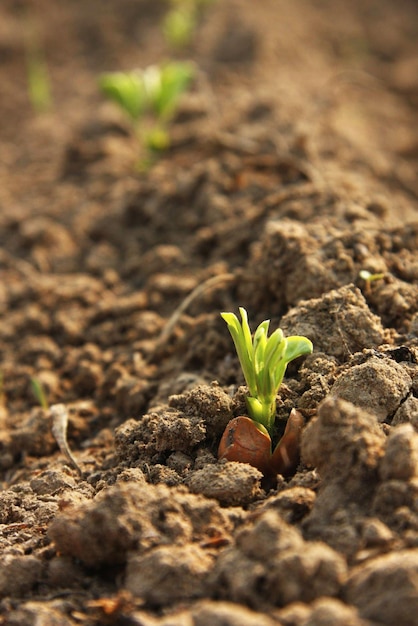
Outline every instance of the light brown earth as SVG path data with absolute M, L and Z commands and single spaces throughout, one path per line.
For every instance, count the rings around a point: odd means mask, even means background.
M 154 0 L 39 0 L 3 0 L 0 9 L 0 478 L 0 623 L 15 626 L 394 626 L 412 626 L 418 612 L 418 146 L 418 10 L 414 0 L 298 0 L 219 0 L 208 7 L 191 46 L 174 56 L 193 60 L 200 71 L 192 91 L 185 95 L 172 128 L 172 147 L 146 171 L 137 171 L 138 148 L 122 115 L 98 93 L 97 78 L 102 71 L 144 67 L 173 55 L 160 30 L 167 3 Z M 235 311 L 245 306 L 253 327 L 266 318 L 289 334 L 304 334 L 314 342 L 314 353 L 290 366 L 278 398 L 278 431 L 294 406 L 306 417 L 301 463 L 296 474 L 265 492 L 259 471 L 243 463 L 217 462 L 217 446 L 227 422 L 245 409 L 243 379 L 220 311 Z M 50 76 L 54 104 L 48 112 L 35 114 L 28 97 L 25 51 L 29 25 L 36 29 Z M 52 413 L 39 407 L 30 382 L 34 377 L 43 385 L 50 405 L 61 403 L 69 410 L 68 441 L 82 474 L 61 454 L 51 430 Z M 171 327 L 169 319 L 193 289 L 208 281 Z M 361 270 L 384 275 L 369 283 L 358 277 Z

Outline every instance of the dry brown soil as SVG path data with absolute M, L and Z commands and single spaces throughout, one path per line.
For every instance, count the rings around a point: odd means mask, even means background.
M 168 5 L 156 0 L 2 0 L 0 11 L 0 392 L 0 623 L 16 626 L 348 626 L 413 626 L 418 614 L 418 131 L 418 12 L 415 0 L 219 0 L 209 7 L 190 47 L 174 56 L 193 60 L 200 70 L 192 90 L 185 96 L 172 127 L 172 147 L 146 171 L 137 171 L 138 148 L 122 115 L 98 93 L 99 72 L 145 66 L 173 56 L 159 28 Z M 268 318 L 288 334 L 304 334 L 314 342 L 314 354 L 291 365 L 277 401 L 278 432 L 294 406 L 307 418 L 298 473 L 265 491 L 258 471 L 246 464 L 217 462 L 217 446 L 227 422 L 245 409 L 242 375 L 220 311 L 234 311 L 244 305 L 253 326 Z M 26 54 L 29 30 L 35 29 L 47 63 L 53 95 L 52 109 L 36 115 L 28 98 Z M 50 406 L 60 403 L 69 413 L 68 440 L 80 473 L 59 449 L 52 431 L 52 413 L 40 407 L 30 384 L 34 377 L 44 386 Z M 171 323 L 169 319 L 196 287 L 202 286 Z M 361 270 L 384 275 L 369 283 L 358 276 Z

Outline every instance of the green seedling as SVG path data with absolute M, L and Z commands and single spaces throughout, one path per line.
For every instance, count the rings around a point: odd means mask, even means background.
M 25 46 L 26 66 L 28 90 L 29 99 L 34 111 L 39 114 L 44 113 L 51 109 L 52 103 L 51 88 L 48 69 L 45 59 L 35 21 L 29 16 L 25 26 Z
M 194 75 L 194 67 L 191 63 L 183 62 L 170 62 L 160 66 L 152 65 L 143 70 L 135 70 L 128 72 L 115 72 L 103 74 L 99 79 L 99 85 L 101 90 L 107 97 L 118 105 L 129 118 L 139 142 L 152 152 L 164 151 L 170 146 L 169 125 L 177 109 L 182 95 L 190 85 Z
M 385 273 L 372 273 L 367 270 L 361 270 L 359 273 L 359 277 L 367 283 L 370 283 L 379 280 L 383 279 L 385 277 Z
M 44 113 L 52 108 L 52 102 L 49 77 L 46 64 L 39 52 L 34 52 L 27 58 L 27 71 L 29 98 L 31 102 L 32 106 L 36 113 Z
M 169 45 L 176 49 L 180 49 L 189 45 L 193 39 L 197 24 L 197 14 L 192 5 L 175 7 L 168 12 L 164 18 L 162 28 L 164 36 Z
M 249 395 L 246 399 L 249 413 L 252 420 L 258 425 L 259 429 L 271 435 L 273 430 L 276 412 L 276 397 L 284 376 L 288 363 L 301 356 L 311 353 L 313 349 L 311 341 L 305 337 L 298 336 L 284 337 L 282 330 L 278 328 L 268 338 L 268 333 L 270 321 L 266 320 L 259 325 L 252 338 L 246 310 L 240 307 L 241 323 L 234 313 L 221 313 L 222 317 L 225 321 L 231 334 L 249 391 Z
M 190 45 L 194 37 L 198 25 L 207 6 L 211 4 L 215 0 L 170 0 L 171 8 L 164 17 L 162 28 L 164 36 L 169 45 L 175 49 L 180 49 Z
M 33 392 L 35 397 L 39 403 L 43 410 L 48 411 L 49 409 L 49 404 L 45 390 L 41 382 L 36 378 L 31 378 L 31 384 Z
M 281 329 L 277 329 L 268 338 L 269 320 L 264 321 L 258 326 L 252 338 L 245 309 L 240 308 L 242 322 L 232 313 L 221 313 L 226 322 L 234 342 L 250 395 L 246 399 L 250 417 L 240 416 L 233 418 L 226 427 L 219 445 L 218 454 L 220 459 L 249 463 L 262 472 L 268 486 L 277 474 L 290 475 L 296 468 L 299 461 L 301 436 L 304 423 L 303 415 L 297 409 L 292 409 L 283 435 L 273 450 L 272 440 L 276 411 L 276 397 L 289 362 L 303 355 L 311 353 L 313 348 L 310 340 L 304 337 L 296 336 L 285 338 Z

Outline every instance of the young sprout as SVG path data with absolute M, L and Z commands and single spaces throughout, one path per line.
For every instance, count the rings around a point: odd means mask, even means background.
M 50 83 L 46 64 L 40 52 L 34 51 L 28 54 L 27 67 L 28 91 L 31 104 L 36 113 L 43 113 L 51 109 L 52 103 Z
M 36 398 L 43 410 L 48 411 L 49 409 L 49 404 L 46 393 L 39 379 L 35 378 L 31 378 L 31 384 L 33 392 Z
M 171 9 L 164 18 L 162 28 L 166 41 L 174 48 L 183 48 L 187 46 L 191 43 L 197 24 L 197 16 L 192 3 L 189 3 L 184 6 L 180 5 Z
M 44 113 L 51 109 L 52 105 L 51 87 L 48 69 L 41 43 L 39 34 L 36 22 L 31 14 L 29 14 L 24 24 L 24 39 L 26 63 L 26 67 L 28 91 L 30 102 L 34 111 L 39 114 Z
M 283 379 L 288 363 L 302 355 L 311 353 L 313 349 L 311 341 L 305 337 L 293 336 L 285 338 L 281 329 L 277 329 L 268 338 L 268 333 L 270 321 L 266 320 L 259 325 L 252 338 L 246 310 L 240 306 L 241 322 L 234 313 L 222 313 L 221 315 L 227 324 L 236 348 L 237 353 L 249 391 L 249 395 L 246 399 L 250 416 L 261 431 L 271 436 L 275 420 L 276 408 L 276 396 Z
M 141 144 L 145 144 L 146 148 L 151 151 L 159 151 L 167 149 L 170 143 L 168 128 L 170 122 L 178 107 L 181 96 L 189 86 L 194 75 L 194 68 L 192 64 L 187 62 L 170 62 L 159 66 L 153 65 L 143 70 L 135 70 L 128 72 L 115 72 L 103 74 L 99 79 L 99 86 L 103 93 L 120 107 L 130 120 L 134 128 L 135 133 Z
M 383 279 L 385 277 L 385 273 L 372 273 L 367 270 L 361 270 L 359 273 L 359 277 L 367 283 L 370 283 L 379 280 Z
M 214 0 L 170 0 L 171 8 L 165 16 L 162 25 L 163 33 L 167 42 L 174 48 L 183 48 L 189 45 L 193 39 L 199 22 L 207 6 L 211 4 Z

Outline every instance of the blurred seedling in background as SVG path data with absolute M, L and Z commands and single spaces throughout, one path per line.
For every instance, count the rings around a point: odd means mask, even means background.
M 39 114 L 44 113 L 51 109 L 52 105 L 51 87 L 47 65 L 41 43 L 39 29 L 35 20 L 32 15 L 28 14 L 24 23 L 24 38 L 28 92 L 30 102 L 34 111 Z
M 169 148 L 170 144 L 169 125 L 178 108 L 181 97 L 190 86 L 195 73 L 193 64 L 186 62 L 168 62 L 161 65 L 152 65 L 142 70 L 138 69 L 127 72 L 114 72 L 102 74 L 99 79 L 99 86 L 104 95 L 117 104 L 126 115 L 132 125 L 134 133 L 140 144 L 141 148 L 146 150 L 148 158 Z
M 171 7 L 163 19 L 162 28 L 164 36 L 168 44 L 174 49 L 181 49 L 190 45 L 194 38 L 197 27 L 202 18 L 205 11 L 215 0 L 169 0 Z
M 366 270 L 361 270 L 359 273 L 359 277 L 367 283 L 369 283 L 377 281 L 382 279 L 385 277 L 385 273 L 372 273 Z
M 49 411 L 49 404 L 46 392 L 41 382 L 36 378 L 31 378 L 31 385 L 33 393 L 36 399 L 41 407 L 44 411 Z
M 224 433 L 219 446 L 219 457 L 229 460 L 246 462 L 258 468 L 267 478 L 279 474 L 287 474 L 295 469 L 299 459 L 299 441 L 304 421 L 302 415 L 293 408 L 283 436 L 273 451 L 271 446 L 276 414 L 276 398 L 288 364 L 298 357 L 311 353 L 313 349 L 311 341 L 304 336 L 292 336 L 285 338 L 280 327 L 268 337 L 270 320 L 262 321 L 252 337 L 246 310 L 240 307 L 241 323 L 234 313 L 220 314 L 227 324 L 235 346 L 249 392 L 246 400 L 249 417 L 241 416 L 231 420 Z
M 365 285 L 364 291 L 366 295 L 370 292 L 372 284 L 385 278 L 385 273 L 382 272 L 378 273 L 372 273 L 367 270 L 361 270 L 359 273 L 359 278 L 363 280 Z

